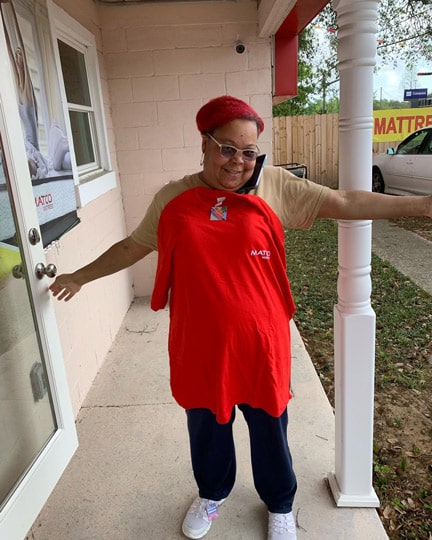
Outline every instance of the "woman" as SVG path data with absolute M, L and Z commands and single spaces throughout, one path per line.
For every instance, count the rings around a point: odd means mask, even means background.
M 181 529 L 188 538 L 203 538 L 234 485 L 236 466 L 232 426 L 237 406 L 246 419 L 250 433 L 252 466 L 255 486 L 269 513 L 268 540 L 295 540 L 296 530 L 292 510 L 296 484 L 287 437 L 287 405 L 290 398 L 290 345 L 289 322 L 295 309 L 286 275 L 283 229 L 289 227 L 309 228 L 316 218 L 354 219 L 374 219 L 413 215 L 432 215 L 432 197 L 395 197 L 360 191 L 336 191 L 295 177 L 280 167 L 266 167 L 257 188 L 243 192 L 252 175 L 258 154 L 258 138 L 264 127 L 262 119 L 248 104 L 231 96 L 223 96 L 210 101 L 199 110 L 196 120 L 202 139 L 203 167 L 200 172 L 166 185 L 157 193 L 141 223 L 129 237 L 113 246 L 93 262 L 71 274 L 60 275 L 50 287 L 55 297 L 68 301 L 88 282 L 130 266 L 154 250 L 158 250 L 158 267 L 151 304 L 153 309 L 162 309 L 169 299 L 170 311 L 169 349 L 172 393 L 175 399 L 186 410 L 193 470 L 199 493 L 187 513 Z

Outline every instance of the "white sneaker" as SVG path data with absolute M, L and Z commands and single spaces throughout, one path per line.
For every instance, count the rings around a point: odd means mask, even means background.
M 192 539 L 199 539 L 205 536 L 209 530 L 214 519 L 218 517 L 218 508 L 226 499 L 216 501 L 200 498 L 198 495 L 191 505 L 184 519 L 182 526 L 182 530 L 185 536 Z
M 268 540 L 297 540 L 296 531 L 296 526 L 293 514 L 292 512 L 283 514 L 269 512 L 268 533 Z

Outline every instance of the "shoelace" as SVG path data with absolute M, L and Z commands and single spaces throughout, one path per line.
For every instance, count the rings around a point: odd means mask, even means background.
M 281 534 L 285 532 L 296 533 L 296 527 L 292 513 L 288 514 L 272 514 L 270 518 L 269 529 L 276 533 Z

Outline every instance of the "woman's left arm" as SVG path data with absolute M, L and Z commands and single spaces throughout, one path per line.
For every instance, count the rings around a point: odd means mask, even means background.
M 347 220 L 380 219 L 387 219 L 408 216 L 427 216 L 432 218 L 432 195 L 424 196 L 397 196 L 357 190 L 353 191 L 333 190 L 328 191 L 322 203 L 319 211 L 317 217 Z

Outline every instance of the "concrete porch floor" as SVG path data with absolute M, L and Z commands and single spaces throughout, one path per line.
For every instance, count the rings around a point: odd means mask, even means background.
M 181 525 L 185 512 L 197 493 L 190 465 L 185 413 L 173 400 L 170 394 L 167 349 L 168 311 L 151 312 L 147 299 L 136 299 L 131 306 L 110 352 L 77 418 L 77 428 L 80 445 L 74 457 L 27 536 L 31 540 L 173 540 L 182 538 Z M 387 536 L 375 509 L 336 508 L 326 480 L 327 474 L 334 469 L 334 419 L 333 412 L 299 334 L 293 324 L 293 398 L 289 406 L 289 439 L 299 486 L 294 508 L 298 529 L 298 540 L 385 540 Z M 238 468 L 236 485 L 230 497 L 220 510 L 220 517 L 215 521 L 206 538 L 225 540 L 265 540 L 267 536 L 267 513 L 254 488 L 251 473 L 247 427 L 239 410 L 235 425 Z

